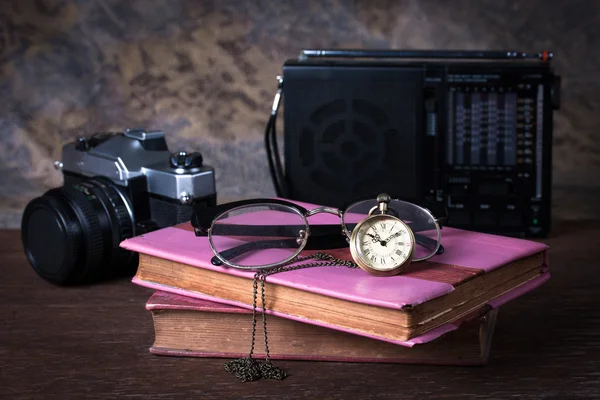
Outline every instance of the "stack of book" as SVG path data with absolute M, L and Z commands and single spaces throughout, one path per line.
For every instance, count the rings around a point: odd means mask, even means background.
M 361 270 L 338 266 L 330 266 L 302 269 L 274 274 L 266 279 L 265 305 L 270 355 L 271 359 L 404 363 L 448 365 L 483 365 L 487 363 L 499 306 L 540 286 L 549 279 L 547 246 L 539 242 L 443 227 L 441 240 L 446 251 L 424 262 L 414 263 L 402 274 L 389 277 L 372 276 Z M 196 237 L 189 222 L 127 239 L 120 246 L 139 253 L 139 266 L 132 283 L 155 289 L 145 306 L 154 320 L 155 340 L 149 347 L 153 355 L 236 358 L 248 356 L 251 340 L 254 272 L 212 265 L 210 261 L 214 255 L 206 237 Z M 349 248 L 326 252 L 340 258 L 351 259 Z M 256 324 L 257 343 L 262 343 L 262 321 Z M 257 345 L 253 354 L 258 358 L 264 357 L 264 351 Z M 258 311 L 263 313 L 259 294 Z

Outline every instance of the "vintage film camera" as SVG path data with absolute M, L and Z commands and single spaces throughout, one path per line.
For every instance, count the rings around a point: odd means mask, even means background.
M 559 108 L 560 77 L 554 74 L 550 65 L 552 54 L 548 52 L 532 54 L 507 51 L 303 50 L 299 58 L 286 60 L 265 138 L 272 176 L 278 194 L 293 199 L 338 207 L 353 199 L 384 191 L 401 198 L 437 204 L 447 209 L 449 226 L 512 236 L 545 236 L 550 228 L 553 111 Z M 284 107 L 284 167 L 277 153 L 275 122 L 281 95 Z
M 63 146 L 62 159 L 54 164 L 64 173 L 64 185 L 50 190 L 27 203 L 22 219 L 22 241 L 28 260 L 39 275 L 52 283 L 66 285 L 79 284 L 135 274 L 138 254 L 119 248 L 120 242 L 129 237 L 191 220 L 193 206 L 215 206 L 216 202 L 214 169 L 204 164 L 199 152 L 169 152 L 163 131 L 147 132 L 140 129 L 129 129 L 122 133 L 94 134 Z

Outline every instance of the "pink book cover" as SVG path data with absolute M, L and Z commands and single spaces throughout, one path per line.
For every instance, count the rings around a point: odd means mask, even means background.
M 542 252 L 544 261 L 541 266 L 540 275 L 501 295 L 488 302 L 489 307 L 496 308 L 540 286 L 550 278 L 548 267 L 548 246 L 535 241 L 475 232 L 446 227 L 442 229 L 442 241 L 445 251 L 424 262 L 415 263 L 409 272 L 389 277 L 375 277 L 361 270 L 334 266 L 303 269 L 270 275 L 266 281 L 272 283 L 345 300 L 398 310 L 420 304 L 452 292 L 457 284 L 469 278 L 495 270 L 510 262 Z M 179 224 L 124 240 L 120 245 L 125 249 L 201 268 L 252 279 L 255 272 L 210 264 L 210 259 L 214 256 L 207 237 L 196 237 L 190 223 Z M 358 334 L 406 346 L 429 342 L 456 328 L 453 324 L 447 323 L 406 341 L 400 341 L 345 329 L 337 326 L 309 320 L 296 316 L 265 310 L 270 314 Z M 158 290 L 246 308 L 246 304 L 208 296 L 200 293 L 141 280 L 134 276 L 132 283 Z M 339 218 L 329 214 L 318 214 L 308 218 L 309 224 L 339 224 Z M 349 248 L 326 252 L 350 260 Z M 294 202 L 309 209 L 317 206 L 300 202 Z

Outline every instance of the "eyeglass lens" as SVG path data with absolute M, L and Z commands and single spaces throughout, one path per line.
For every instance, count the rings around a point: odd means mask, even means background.
M 277 204 L 243 206 L 226 212 L 216 218 L 211 229 L 210 240 L 216 253 L 222 260 L 239 267 L 249 268 L 285 262 L 297 254 L 306 237 L 307 227 L 306 220 L 293 208 Z
M 392 200 L 388 205 L 387 214 L 391 214 L 404 222 L 410 227 L 414 234 L 416 243 L 414 255 L 415 260 L 426 258 L 434 254 L 439 246 L 440 238 L 440 233 L 439 228 L 433 216 L 425 209 L 415 204 L 398 200 Z M 347 235 L 350 235 L 356 224 L 365 219 L 374 207 L 378 208 L 379 203 L 374 199 L 355 203 L 346 209 L 343 216 L 344 226 Z M 381 213 L 377 209 L 374 214 Z

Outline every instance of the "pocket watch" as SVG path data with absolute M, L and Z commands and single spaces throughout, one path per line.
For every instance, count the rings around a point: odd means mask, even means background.
M 368 213 L 368 217 L 358 223 L 352 231 L 349 245 L 353 259 L 360 268 L 375 276 L 389 276 L 398 274 L 410 264 L 415 247 L 415 237 L 409 226 L 398 218 L 387 213 L 388 205 L 391 200 L 390 196 L 386 194 L 380 194 L 377 198 L 378 206 L 374 206 Z M 379 210 L 379 214 L 374 213 Z

